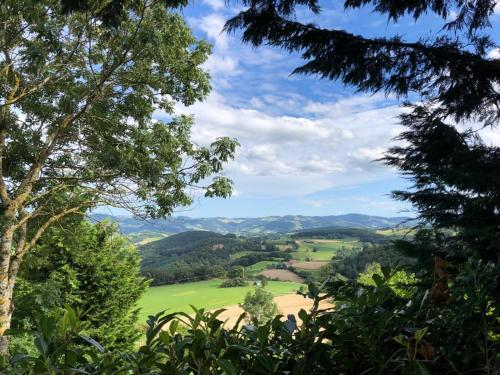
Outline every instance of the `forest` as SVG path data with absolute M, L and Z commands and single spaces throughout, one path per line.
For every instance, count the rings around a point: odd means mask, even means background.
M 499 0 L 345 0 L 332 7 L 316 0 L 240 0 L 233 4 L 208 1 L 195 5 L 217 11 L 197 25 L 188 0 L 3 0 L 0 5 L 0 373 L 11 374 L 496 374 L 500 372 L 500 146 L 497 139 L 500 114 Z M 411 216 L 332 215 L 355 205 L 375 214 L 397 204 L 410 210 Z M 262 220 L 221 217 L 232 200 L 249 213 L 278 211 Z M 95 220 L 98 210 L 113 210 L 134 215 L 122 233 L 119 222 Z M 195 209 L 207 201 L 217 219 L 195 220 L 177 215 L 180 210 Z M 366 147 L 378 128 L 392 121 L 390 143 Z M 273 95 L 220 95 L 233 84 L 242 91 L 271 90 Z M 397 173 L 399 180 L 388 192 L 392 201 L 372 194 Z M 305 207 L 329 213 L 325 215 L 279 215 Z M 171 218 L 171 231 L 155 232 L 150 224 Z M 242 48 L 238 62 L 253 60 L 253 66 L 243 71 L 234 58 L 236 42 Z M 327 196 L 325 173 L 333 180 L 347 179 Z M 157 237 L 132 239 L 134 224 Z M 291 313 L 275 301 L 288 301 L 305 303 Z M 314 102 L 311 95 L 324 92 L 334 102 Z M 365 136 L 352 152 L 339 147 Z M 347 128 L 355 121 L 367 125 L 358 134 Z M 382 110 L 371 103 L 370 95 L 388 103 Z M 215 131 L 207 117 L 213 109 L 219 122 Z M 288 79 L 281 87 L 260 79 Z M 294 123 L 286 138 L 275 125 L 289 126 Z M 340 148 L 338 159 L 328 159 L 333 146 Z M 342 93 L 360 95 L 349 105 Z M 259 113 L 267 100 L 272 102 L 270 113 Z M 310 150 L 299 147 L 305 138 L 314 143 Z M 278 96 L 295 90 L 297 101 Z M 295 163 L 279 152 L 288 146 Z M 190 294 L 206 304 L 188 303 Z M 249 118 L 253 128 L 243 130 Z M 212 46 L 202 35 L 216 40 Z

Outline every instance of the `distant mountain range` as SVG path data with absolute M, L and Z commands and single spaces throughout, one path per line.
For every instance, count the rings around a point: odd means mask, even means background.
M 325 227 L 343 227 L 379 229 L 399 226 L 406 227 L 414 225 L 415 221 L 407 217 L 384 217 L 359 214 L 352 214 L 325 216 L 303 216 L 299 215 L 273 216 L 253 218 L 225 218 L 221 217 L 209 218 L 194 218 L 183 216 L 178 216 L 163 220 L 150 220 L 146 221 L 126 216 L 113 216 L 101 214 L 92 214 L 92 219 L 99 221 L 106 219 L 116 222 L 120 227 L 123 234 L 129 234 L 147 231 L 169 233 L 178 233 L 193 230 L 205 230 L 224 234 L 231 233 L 243 235 L 281 233 L 287 233 L 305 229 Z

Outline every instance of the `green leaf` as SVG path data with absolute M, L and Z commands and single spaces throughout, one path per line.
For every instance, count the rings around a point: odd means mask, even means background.
M 237 373 L 237 371 L 235 367 L 232 363 L 231 361 L 224 359 L 220 359 L 218 362 L 219 367 L 220 367 L 224 374 L 231 375 L 236 375 Z

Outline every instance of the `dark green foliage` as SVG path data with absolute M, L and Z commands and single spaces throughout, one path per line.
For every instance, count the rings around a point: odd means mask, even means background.
M 272 251 L 270 252 L 263 252 L 255 253 L 243 256 L 233 261 L 232 264 L 247 267 L 259 262 L 264 261 L 273 261 L 277 259 L 281 259 L 284 261 L 292 259 L 292 255 L 290 253 L 279 251 Z
M 221 283 L 220 288 L 239 287 L 247 286 L 248 284 L 248 282 L 244 279 L 241 277 L 237 277 L 229 279 L 228 279 Z
M 367 265 L 375 262 L 385 266 L 390 266 L 411 265 L 415 263 L 415 258 L 410 256 L 405 256 L 398 250 L 389 244 L 382 245 L 368 244 L 363 244 L 362 249 L 338 250 L 335 256 L 332 260 L 327 270 L 324 271 L 328 274 L 333 274 L 338 273 L 350 279 L 356 279 L 360 273 L 364 271 Z
M 98 340 L 109 349 L 123 349 L 131 347 L 140 334 L 137 324 L 137 312 L 136 303 L 147 287 L 147 283 L 139 274 L 139 257 L 135 247 L 117 233 L 116 226 L 105 222 L 95 225 L 75 219 L 61 227 L 49 230 L 42 238 L 38 246 L 27 255 L 19 273 L 19 281 L 15 289 L 14 298 L 15 308 L 12 327 L 16 329 L 33 329 L 38 315 L 55 316 L 68 304 L 84 312 L 83 318 L 87 325 L 86 334 Z
M 372 230 L 359 228 L 347 228 L 327 227 L 325 228 L 315 228 L 298 232 L 292 234 L 292 238 L 308 238 L 331 239 L 350 239 L 355 238 L 362 242 L 367 242 L 378 243 L 387 242 L 388 240 L 387 236 L 381 235 Z
M 499 267 L 471 260 L 462 266 L 450 291 L 452 298 L 450 304 L 439 306 L 430 304 L 428 295 L 415 289 L 404 297 L 396 294 L 387 284 L 395 271 L 384 267 L 382 276 L 374 277 L 375 286 L 365 286 L 354 283 L 333 282 L 327 287 L 335 293 L 336 308 L 324 311 L 319 309 L 319 300 L 331 298 L 320 294 L 320 289 L 311 284 L 305 296 L 314 299 L 313 312 L 300 311 L 298 321 L 292 315 L 285 320 L 278 317 L 258 326 L 225 327 L 217 317 L 223 311 L 209 312 L 195 309 L 194 314 L 159 314 L 149 319 L 146 341 L 138 351 L 119 355 L 101 352 L 98 343 L 88 340 L 87 345 L 75 350 L 82 341 L 80 324 L 70 309 L 63 318 L 41 326 L 37 334 L 45 344 L 35 356 L 4 358 L 0 363 L 4 370 L 14 374 L 30 374 L 29 369 L 40 363 L 49 370 L 65 373 L 70 367 L 102 374 L 115 374 L 118 369 L 123 373 L 146 374 L 163 373 L 188 374 L 192 373 L 209 374 L 358 374 L 362 373 L 415 374 L 496 373 L 500 368 L 499 347 L 500 343 L 499 304 L 490 302 L 498 287 Z M 94 357 L 85 357 L 83 353 L 94 353 Z M 186 322 L 186 326 L 181 328 L 180 321 Z
M 403 123 L 408 129 L 397 138 L 406 141 L 407 146 L 392 147 L 384 160 L 389 164 L 396 167 L 405 174 L 413 183 L 413 190 L 394 192 L 394 198 L 407 201 L 417 208 L 419 216 L 438 230 L 452 228 L 459 233 L 447 239 L 450 255 L 458 257 L 457 251 L 451 250 L 462 242 L 466 243 L 469 254 L 462 252 L 461 258 L 469 256 L 471 250 L 480 255 L 482 259 L 496 261 L 500 253 L 500 148 L 484 144 L 476 133 L 472 131 L 460 132 L 423 107 L 416 107 L 413 112 L 401 117 Z
M 241 277 L 243 272 L 241 266 L 248 266 L 263 260 L 290 259 L 290 254 L 277 251 L 275 246 L 269 244 L 263 247 L 261 238 L 244 238 L 229 234 L 224 235 L 206 231 L 190 231 L 181 233 L 141 246 L 140 250 L 142 258 L 141 268 L 144 275 L 153 280 L 151 284 L 156 285 L 205 279 L 224 276 L 225 270 L 232 266 L 239 266 L 236 277 Z M 252 253 L 233 260 L 230 256 L 242 251 L 249 251 Z
M 261 243 L 260 239 L 248 239 L 218 234 L 213 232 L 197 231 L 190 231 L 171 236 L 164 239 L 149 243 L 140 247 L 142 259 L 142 268 L 145 269 L 168 267 L 172 268 L 184 265 L 194 266 L 215 264 L 223 261 L 228 262 L 230 255 L 240 251 L 261 251 Z

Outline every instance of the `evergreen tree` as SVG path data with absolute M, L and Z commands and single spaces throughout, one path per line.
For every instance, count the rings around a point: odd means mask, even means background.
M 14 295 L 14 303 L 16 307 L 13 317 L 13 328 L 32 329 L 39 315 L 55 316 L 68 305 L 83 312 L 83 320 L 91 324 L 85 334 L 96 339 L 111 350 L 131 349 L 141 333 L 137 320 L 138 311 L 137 303 L 147 286 L 146 280 L 140 276 L 139 269 L 140 258 L 136 249 L 125 237 L 120 236 L 115 225 L 103 221 L 95 225 L 81 219 L 73 219 L 62 226 L 50 229 L 42 237 L 38 245 L 27 256 L 21 267 L 19 278 Z

